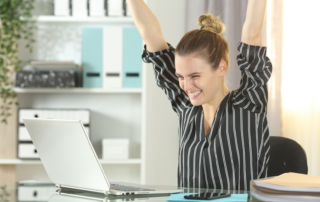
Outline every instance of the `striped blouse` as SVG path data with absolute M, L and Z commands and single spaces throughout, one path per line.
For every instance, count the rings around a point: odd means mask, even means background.
M 153 63 L 153 66 L 157 85 L 162 88 L 171 103 L 173 109 L 177 114 L 179 118 L 179 126 L 178 130 L 179 138 L 178 171 L 178 187 L 219 189 L 238 190 L 250 190 L 250 180 L 266 177 L 267 173 L 269 157 L 269 133 L 267 119 L 267 107 L 268 93 L 266 84 L 271 75 L 272 69 L 272 65 L 270 60 L 266 55 L 267 47 L 253 46 L 240 42 L 236 48 L 240 53 L 237 57 L 237 63 L 241 71 L 242 76 L 239 89 L 232 91 L 222 100 L 214 118 L 211 128 L 207 136 L 204 135 L 203 110 L 202 106 L 193 106 L 189 100 L 188 96 L 179 86 L 179 82 L 175 72 L 175 49 L 169 44 L 169 48 L 158 52 L 148 52 L 145 46 L 142 58 L 144 62 Z

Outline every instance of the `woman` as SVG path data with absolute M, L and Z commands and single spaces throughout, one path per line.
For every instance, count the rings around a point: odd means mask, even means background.
M 159 22 L 147 6 L 142 0 L 127 0 L 128 5 L 134 22 L 146 44 L 142 58 L 145 62 L 153 63 L 157 85 L 163 89 L 171 103 L 174 110 L 179 117 L 179 132 L 178 186 L 183 187 L 227 189 L 238 190 L 250 190 L 250 180 L 266 177 L 267 173 L 269 156 L 269 134 L 266 116 L 267 100 L 268 96 L 266 84 L 271 75 L 272 67 L 270 60 L 266 55 L 266 47 L 262 47 L 261 31 L 263 24 L 266 5 L 266 0 L 249 0 L 246 18 L 243 28 L 241 41 L 236 49 L 241 53 L 237 56 L 237 62 L 241 71 L 242 77 L 239 89 L 231 92 L 225 85 L 224 77 L 229 65 L 228 44 L 222 35 L 225 28 L 219 17 L 214 18 L 210 15 L 203 15 L 197 20 L 200 28 L 186 33 L 179 43 L 176 49 L 164 40 Z

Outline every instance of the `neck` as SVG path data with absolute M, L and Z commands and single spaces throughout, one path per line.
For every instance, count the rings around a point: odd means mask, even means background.
M 226 86 L 224 83 L 215 94 L 213 97 L 213 99 L 209 102 L 202 105 L 203 109 L 204 117 L 205 119 L 209 119 L 209 120 L 213 119 L 218 108 L 221 102 L 230 91 Z

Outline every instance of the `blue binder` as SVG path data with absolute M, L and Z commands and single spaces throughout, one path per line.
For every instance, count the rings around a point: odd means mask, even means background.
M 103 59 L 102 55 L 103 41 L 103 29 L 101 28 L 83 28 L 82 31 L 82 64 L 84 68 L 83 75 L 83 87 L 86 88 L 102 88 L 103 82 L 102 78 L 103 70 Z
M 140 35 L 140 34 L 136 28 L 124 28 L 123 31 L 123 88 L 141 88 L 142 86 L 142 61 L 141 57 L 142 51 L 142 39 Z

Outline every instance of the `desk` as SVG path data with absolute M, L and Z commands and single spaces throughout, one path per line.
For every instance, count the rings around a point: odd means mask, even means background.
M 58 189 L 52 183 L 35 181 L 23 181 L 19 182 L 5 183 L 7 184 L 0 183 L 0 201 L 15 202 L 38 201 L 61 202 L 95 202 L 99 201 L 110 202 L 123 202 L 128 201 L 149 202 L 165 202 L 171 194 L 153 195 L 145 195 L 126 197 L 128 196 L 105 196 L 101 194 L 93 194 L 86 192 L 77 192 L 76 194 L 81 197 L 66 196 L 64 193 L 71 193 L 70 191 L 64 190 L 60 190 L 61 194 L 57 193 Z M 220 193 L 225 191 L 222 190 L 198 189 L 190 189 L 184 188 L 184 193 L 193 193 L 212 192 L 216 192 Z M 99 200 L 88 199 L 83 197 L 90 197 L 99 198 Z M 251 199 L 250 202 L 260 201 L 255 199 Z M 250 194 L 249 192 L 243 191 L 239 193 L 247 193 Z M 215 202 L 219 200 L 209 200 Z M 231 190 L 230 193 L 234 193 Z

